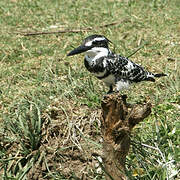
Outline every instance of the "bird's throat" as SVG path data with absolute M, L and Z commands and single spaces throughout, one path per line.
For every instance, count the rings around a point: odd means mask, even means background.
M 100 47 L 95 47 L 91 49 L 86 52 L 86 56 L 85 57 L 86 59 L 89 63 L 90 64 L 94 63 L 96 60 L 102 57 L 107 57 L 110 52 L 110 50 L 106 48 Z

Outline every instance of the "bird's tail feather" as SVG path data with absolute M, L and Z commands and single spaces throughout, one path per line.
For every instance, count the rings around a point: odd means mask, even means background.
M 156 77 L 159 78 L 157 77 L 167 76 L 167 74 L 161 73 L 159 74 L 154 74 L 154 77 Z
M 151 74 L 147 76 L 144 80 L 146 81 L 150 81 L 155 82 L 155 78 L 157 77 L 158 78 L 163 76 L 167 76 L 168 75 L 163 73 L 157 74 L 152 74 L 151 72 Z
M 154 81 L 156 80 L 152 77 L 148 77 L 143 80 L 148 81 L 156 82 Z

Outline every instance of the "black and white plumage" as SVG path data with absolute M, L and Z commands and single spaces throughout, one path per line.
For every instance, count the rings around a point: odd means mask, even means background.
M 99 79 L 101 80 L 110 88 L 108 93 L 109 93 L 113 92 L 113 88 L 115 85 L 116 91 L 118 91 L 128 88 L 130 84 L 139 82 L 144 81 L 150 81 L 154 82 L 156 77 L 166 76 L 167 75 L 163 73 L 159 74 L 155 74 L 145 70 L 144 68 L 128 59 L 112 52 L 111 51 L 108 46 L 109 42 L 110 42 L 105 36 L 99 35 L 91 35 L 84 39 L 83 43 L 77 48 L 76 48 L 69 53 L 68 56 L 70 56 L 84 52 L 86 53 L 84 61 L 85 66 L 89 72 L 90 71 L 93 74 Z

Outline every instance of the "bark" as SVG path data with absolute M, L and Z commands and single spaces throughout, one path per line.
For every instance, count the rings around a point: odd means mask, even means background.
M 125 175 L 125 165 L 126 157 L 129 151 L 130 145 L 130 134 L 134 126 L 140 122 L 145 118 L 151 113 L 151 104 L 147 103 L 143 105 L 131 105 L 127 104 L 126 100 L 127 96 L 121 96 L 118 94 L 112 94 L 104 97 L 101 103 L 102 107 L 102 132 L 104 141 L 103 146 L 103 162 L 106 176 L 106 180 L 125 180 L 129 179 Z

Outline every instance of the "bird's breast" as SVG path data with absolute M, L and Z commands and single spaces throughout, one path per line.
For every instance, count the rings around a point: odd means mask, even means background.
M 122 80 L 117 81 L 116 84 L 116 90 L 119 91 L 126 89 L 128 89 L 130 85 L 130 81 L 121 79 Z
M 93 66 L 91 62 L 88 58 L 89 57 L 85 57 L 84 62 L 84 64 L 87 70 L 91 72 L 93 71 Z
M 105 68 L 103 64 L 103 61 L 104 57 L 102 57 L 96 60 L 97 59 L 90 59 L 86 56 L 84 60 L 84 64 L 88 71 L 90 71 L 92 73 L 97 74 L 101 74 L 105 73 Z M 99 76 L 101 75 L 96 75 Z

